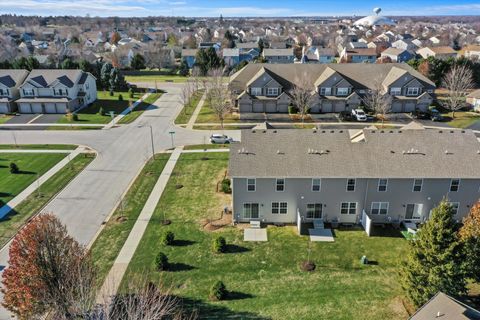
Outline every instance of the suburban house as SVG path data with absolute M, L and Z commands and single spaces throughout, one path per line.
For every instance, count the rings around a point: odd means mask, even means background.
M 353 63 L 375 63 L 377 56 L 376 49 L 374 48 L 364 48 L 354 49 L 344 48 L 342 52 L 340 54 L 340 61 L 342 62 Z
M 96 80 L 94 76 L 81 70 L 32 70 L 19 88 L 20 94 L 20 99 L 16 100 L 17 105 L 20 113 L 63 113 L 72 112 L 95 101 L 97 98 Z
M 28 71 L 24 70 L 15 70 L 11 69 L 7 70 L 3 69 L 4 70 L 0 70 L 0 114 L 11 113 L 15 112 L 18 109 L 14 101 L 18 99 L 20 95 L 19 91 L 19 87 L 24 81 L 28 75 Z
M 295 84 L 303 77 L 307 77 L 308 82 L 312 84 L 312 92 L 310 113 L 324 113 L 348 111 L 358 107 L 369 90 L 378 88 L 380 84 L 384 91 L 393 96 L 391 112 L 411 112 L 417 109 L 426 110 L 433 100 L 432 95 L 435 88 L 434 83 L 404 63 L 372 64 L 334 64 L 249 64 L 231 76 L 229 87 L 232 93 L 236 95 L 236 105 L 241 113 L 251 112 L 284 113 L 288 112 L 288 108 L 292 103 L 292 91 Z
M 472 307 L 442 292 L 439 292 L 434 296 L 425 304 L 414 313 L 408 320 L 419 320 L 442 319 L 451 319 L 474 320 L 480 319 L 480 312 Z
M 294 50 L 293 48 L 289 48 L 287 49 L 264 49 L 262 55 L 267 61 L 269 63 L 275 64 L 276 63 L 293 63 L 295 58 Z
M 239 60 L 240 62 L 245 61 L 252 61 L 260 55 L 260 49 L 258 48 L 258 44 L 255 42 L 249 42 L 247 43 L 237 43 L 235 47 L 239 49 Z
M 195 64 L 197 52 L 199 50 L 195 49 L 182 49 L 181 54 L 182 60 L 184 60 L 188 66 L 189 68 L 193 68 L 194 64 Z
M 445 60 L 449 58 L 456 58 L 457 56 L 457 52 L 452 49 L 451 47 L 445 46 L 439 46 L 437 47 L 425 47 L 418 50 L 417 49 L 417 54 L 421 55 L 423 57 L 422 58 L 426 59 L 431 56 L 436 58 L 439 59 L 443 59 Z
M 240 61 L 240 49 L 236 48 L 231 49 L 229 48 L 224 48 L 222 52 L 223 52 L 223 59 L 226 65 L 231 67 L 237 65 Z
M 302 50 L 302 56 L 301 63 L 330 63 L 334 62 L 335 58 L 335 52 L 334 50 L 329 48 L 325 48 L 311 47 L 307 49 L 304 47 Z
M 480 45 L 468 45 L 463 49 L 464 53 L 464 56 L 467 58 L 473 59 L 474 58 L 476 59 L 480 59 Z
M 398 40 L 392 43 L 392 47 L 394 48 L 401 49 L 413 52 L 418 48 L 416 44 L 411 41 L 413 40 L 408 40 L 400 39 L 402 40 Z
M 479 199 L 480 181 L 480 144 L 472 130 L 426 129 L 417 123 L 413 122 L 399 129 L 378 129 L 374 127 L 362 129 L 258 129 L 242 130 L 241 142 L 231 145 L 228 173 L 231 180 L 233 200 L 233 217 L 235 222 L 247 222 L 254 220 L 270 223 L 300 224 L 316 219 L 343 224 L 355 224 L 367 216 L 375 223 L 387 224 L 418 223 L 429 219 L 430 211 L 446 198 L 455 210 L 455 219 L 460 222 Z
M 475 111 L 480 112 L 480 89 L 479 89 L 470 93 L 466 98 L 466 102 L 471 105 L 474 110 Z
M 400 49 L 391 47 L 385 50 L 381 53 L 381 57 L 387 57 L 391 59 L 391 62 L 405 62 L 413 58 L 414 56 L 408 51 L 404 49 Z

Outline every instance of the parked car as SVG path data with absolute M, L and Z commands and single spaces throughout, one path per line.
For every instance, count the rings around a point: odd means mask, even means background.
M 210 137 L 210 142 L 214 144 L 228 144 L 232 142 L 233 142 L 233 140 L 232 138 L 222 134 L 212 134 Z
M 342 121 L 352 121 L 354 120 L 352 114 L 350 112 L 346 111 L 343 111 L 339 113 L 339 120 Z
M 353 108 L 352 113 L 353 118 L 357 120 L 358 121 L 367 121 L 367 116 L 365 112 L 361 109 L 354 109 Z
M 440 112 L 436 109 L 433 108 L 429 110 L 429 116 L 432 121 L 442 121 L 444 119 Z
M 430 119 L 430 115 L 429 113 L 417 110 L 413 112 L 412 111 L 411 116 L 413 119 L 428 120 Z

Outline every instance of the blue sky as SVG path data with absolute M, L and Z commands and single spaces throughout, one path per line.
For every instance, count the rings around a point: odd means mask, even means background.
M 233 16 L 287 16 L 354 15 L 363 16 L 371 13 L 372 8 L 381 6 L 385 15 L 480 15 L 480 1 L 426 0 L 383 1 L 383 2 L 368 0 L 335 0 L 318 1 L 307 0 L 218 0 L 79 0 L 0 0 L 0 13 L 6 13 L 30 15 L 78 15 L 83 16 L 88 14 L 92 16 L 145 16 L 154 15 L 197 16 L 218 16 L 222 13 L 224 17 Z

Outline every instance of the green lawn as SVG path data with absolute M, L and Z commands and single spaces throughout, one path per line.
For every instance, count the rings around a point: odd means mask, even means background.
M 448 120 L 448 124 L 453 127 L 458 128 L 467 128 L 474 124 L 475 122 L 480 121 L 480 115 L 470 112 L 463 112 L 459 111 L 461 112 L 455 112 L 455 118 L 452 118 L 452 112 L 448 113 L 442 114 L 444 118 Z
M 175 120 L 175 124 L 187 124 L 190 119 L 199 102 L 205 91 L 206 90 L 200 89 L 193 94 L 191 99 L 191 103 L 189 105 L 185 105 Z
M 335 243 L 311 243 L 311 257 L 317 265 L 317 270 L 310 273 L 300 271 L 299 263 L 306 259 L 309 242 L 307 237 L 298 235 L 295 227 L 268 227 L 269 242 L 263 243 L 243 243 L 243 232 L 236 227 L 228 226 L 214 232 L 205 231 L 202 226 L 206 218 L 218 217 L 223 207 L 230 203 L 230 197 L 216 192 L 216 186 L 225 172 L 228 160 L 228 153 L 209 153 L 207 161 L 204 154 L 183 154 L 179 160 L 136 252 L 128 268 L 124 282 L 149 274 L 155 280 L 161 279 L 167 287 L 172 287 L 174 293 L 183 299 L 186 308 L 198 309 L 201 318 L 216 319 L 236 318 L 243 319 L 407 319 L 401 300 L 401 290 L 398 283 L 397 272 L 400 257 L 404 256 L 407 242 L 399 233 L 389 237 L 367 237 L 363 230 L 335 230 Z M 213 302 L 208 301 L 209 289 L 216 280 L 223 280 L 231 294 L 227 301 Z M 220 234 L 227 239 L 229 253 L 215 254 L 211 252 L 211 241 Z M 167 253 L 171 267 L 171 271 L 157 272 L 154 265 L 155 256 L 160 251 Z M 173 246 L 160 245 L 160 236 L 168 230 L 173 231 L 177 240 Z M 376 263 L 362 267 L 359 262 L 363 254 Z M 173 222 L 166 227 L 161 224 L 164 215 Z
M 80 172 L 93 160 L 94 156 L 91 154 L 77 155 L 72 161 L 44 183 L 40 189 L 40 194 L 34 193 L 22 202 L 2 220 L 0 220 L 0 247 L 3 247 L 16 233 L 26 222 L 29 219 L 38 212 Z M 3 160 L 5 158 L 5 154 L 1 154 L 0 156 Z M 5 190 L 1 186 L 0 190 Z
M 77 148 L 77 146 L 75 145 L 50 144 L 36 145 L 12 145 L 0 144 L 0 150 L 11 149 L 15 149 L 42 150 L 73 150 Z
M 0 115 L 0 124 L 2 124 L 6 122 L 12 118 L 12 116 L 4 115 Z
M 50 126 L 46 129 L 50 131 L 54 130 L 52 131 L 79 130 L 99 130 L 103 128 L 104 127 L 103 125 L 95 126 L 86 126 L 76 125 L 74 124 L 70 126 Z
M 214 149 L 219 149 L 230 148 L 230 144 L 200 144 L 198 145 L 189 145 L 184 147 L 184 150 L 195 150 Z
M 162 93 L 152 93 L 132 111 L 121 119 L 119 122 L 121 124 L 126 124 L 130 123 L 134 121 L 146 110 L 157 100 L 161 97 Z
M 145 166 L 126 194 L 121 203 L 112 216 L 92 246 L 91 250 L 95 263 L 99 270 L 99 277 L 103 280 L 109 271 L 128 236 L 135 222 L 170 156 L 170 154 L 158 154 L 153 162 L 152 158 Z
M 188 77 L 181 76 L 177 75 L 141 75 L 139 76 L 125 76 L 125 80 L 128 82 L 156 82 L 154 81 L 161 82 L 169 82 L 182 83 L 187 81 Z
M 220 124 L 220 122 L 218 118 L 213 110 L 210 106 L 206 100 L 196 120 L 196 123 L 216 123 Z M 239 122 L 238 116 L 232 114 L 228 114 L 225 118 L 224 123 L 232 123 Z
M 11 200 L 27 187 L 61 160 L 66 157 L 66 154 L 38 153 L 0 153 L 0 206 L 1 206 Z M 20 173 L 16 174 L 11 174 L 9 170 L 9 166 L 12 161 L 19 167 Z
M 193 128 L 195 130 L 220 130 L 222 129 L 220 124 L 216 125 L 194 125 Z M 234 125 L 224 126 L 224 130 L 233 130 L 250 129 L 256 126 L 256 124 L 252 124 L 250 125 L 244 125 L 242 126 L 238 125 Z

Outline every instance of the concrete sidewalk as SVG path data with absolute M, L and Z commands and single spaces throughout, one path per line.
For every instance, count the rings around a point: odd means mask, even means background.
M 74 150 L 55 150 L 58 154 L 58 151 L 64 151 L 61 153 L 66 153 L 70 155 L 68 155 L 49 170 L 38 179 L 31 184 L 15 197 L 6 204 L 0 208 L 0 219 L 4 218 L 8 213 L 23 201 L 29 196 L 35 192 L 39 187 L 64 167 L 74 158 L 79 154 L 84 151 L 84 147 L 79 147 Z M 36 153 L 42 153 L 42 150 L 36 150 Z M 14 150 L 18 152 L 22 150 Z M 5 151 L 0 151 L 0 153 L 3 152 Z
M 103 302 L 116 294 L 118 290 L 129 263 L 132 259 L 158 203 L 169 180 L 171 174 L 182 152 L 183 147 L 177 147 L 172 153 L 159 178 L 145 204 L 130 233 L 107 276 L 98 295 L 98 302 Z
M 145 94 L 139 99 L 132 104 L 132 105 L 126 108 L 123 112 L 118 115 L 103 128 L 104 129 L 109 129 L 113 127 L 114 125 L 118 124 L 121 119 L 131 112 L 141 103 L 150 95 L 154 92 L 151 90 Z
M 193 113 L 189 120 L 188 125 L 187 123 L 186 129 L 193 129 L 193 127 L 195 124 L 197 118 L 205 102 L 206 96 L 206 90 L 205 92 L 202 96 Z

